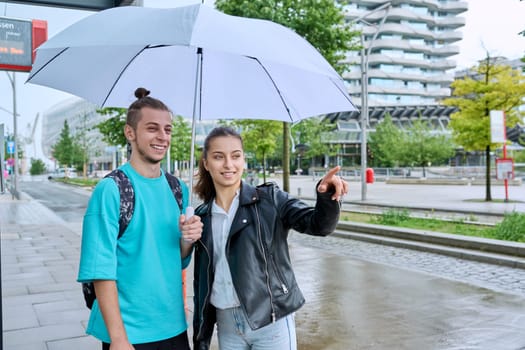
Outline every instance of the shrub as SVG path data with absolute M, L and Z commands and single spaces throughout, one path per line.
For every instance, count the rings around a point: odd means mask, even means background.
M 408 209 L 388 209 L 388 210 L 384 212 L 378 217 L 377 216 L 376 222 L 383 225 L 397 225 L 402 222 L 406 221 L 410 218 Z
M 497 224 L 494 229 L 494 238 L 502 240 L 514 241 L 519 242 L 525 242 L 525 214 L 519 213 L 515 211 L 509 214 L 505 214 L 503 221 Z

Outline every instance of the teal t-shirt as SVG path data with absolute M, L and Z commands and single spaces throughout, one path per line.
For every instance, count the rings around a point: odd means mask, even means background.
M 118 188 L 113 179 L 103 179 L 95 187 L 84 217 L 82 232 L 82 243 L 78 281 L 85 282 L 96 280 L 115 280 L 117 284 L 121 313 L 129 341 L 133 344 L 151 342 L 170 338 L 179 334 L 187 329 L 182 288 L 182 271 L 189 263 L 191 257 L 181 260 L 180 247 L 181 234 L 178 223 L 180 212 L 179 207 L 163 173 L 159 178 L 146 178 L 137 173 L 128 162 L 120 167 L 130 179 L 135 193 L 135 206 L 132 218 L 121 238 L 117 240 L 120 197 Z M 94 302 L 86 332 L 105 342 L 111 342 L 97 301 Z M 187 207 L 188 187 L 181 181 L 184 201 L 183 208 Z

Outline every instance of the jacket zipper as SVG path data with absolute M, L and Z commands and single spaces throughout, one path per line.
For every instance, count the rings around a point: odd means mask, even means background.
M 274 258 L 273 259 L 273 254 L 270 254 L 270 259 L 273 266 L 275 270 L 277 279 L 278 279 L 281 285 L 281 288 L 284 294 L 288 294 L 288 289 L 280 271 L 278 268 Z
M 272 323 L 275 323 L 276 319 L 276 317 L 273 300 L 273 294 L 272 294 L 269 280 L 269 276 L 268 261 L 266 255 L 265 245 L 263 244 L 263 240 L 260 225 L 260 219 L 258 209 L 256 204 L 255 206 L 256 215 L 257 221 L 257 231 L 260 245 L 263 252 L 263 256 L 265 264 L 266 283 L 270 299 L 271 308 L 272 310 L 271 315 L 272 319 Z

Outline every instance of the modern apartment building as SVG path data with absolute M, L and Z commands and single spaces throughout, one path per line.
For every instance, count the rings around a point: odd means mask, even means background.
M 450 84 L 454 78 L 453 69 L 457 66 L 452 57 L 459 53 L 459 46 L 453 45 L 462 39 L 461 27 L 465 26 L 465 19 L 459 15 L 468 10 L 467 2 L 456 0 L 391 0 L 390 7 L 374 12 L 375 9 L 386 3 L 382 0 L 354 0 L 351 5 L 345 6 L 347 21 L 354 22 L 362 30 L 365 48 L 368 54 L 361 58 L 360 52 L 350 52 L 347 59 L 351 65 L 351 71 L 344 75 L 348 89 L 356 104 L 361 105 L 361 59 L 368 62 L 368 106 L 417 105 L 431 105 L 450 95 Z M 380 24 L 384 17 L 384 24 Z
M 363 83 L 366 83 L 368 114 L 366 121 L 367 131 L 374 132 L 376 124 L 388 113 L 400 128 L 409 128 L 415 119 L 427 119 L 436 132 L 446 133 L 450 114 L 456 109 L 440 105 L 440 100 L 450 96 L 450 85 L 454 79 L 453 69 L 457 68 L 453 56 L 459 53 L 459 47 L 455 44 L 462 39 L 461 29 L 465 24 L 465 18 L 459 16 L 469 8 L 465 1 L 453 0 L 353 0 L 350 4 L 344 6 L 346 21 L 362 31 L 361 41 L 365 50 L 348 52 L 346 60 L 351 70 L 343 75 L 348 90 L 354 103 L 359 107 L 359 111 L 327 115 L 331 121 L 337 123 L 338 131 L 326 136 L 327 142 L 341 144 L 346 151 L 341 157 L 345 166 L 358 163 L 360 158 L 361 132 L 361 122 Z

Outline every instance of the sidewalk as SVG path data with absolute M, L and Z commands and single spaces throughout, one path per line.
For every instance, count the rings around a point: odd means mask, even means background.
M 85 334 L 86 321 L 90 311 L 85 307 L 79 284 L 75 282 L 77 274 L 81 228 L 81 222 L 65 222 L 38 202 L 23 195 L 20 200 L 13 200 L 10 193 L 0 194 L 0 216 L 2 291 L 3 337 L 4 348 L 11 350 L 77 350 L 100 349 L 99 342 Z M 383 183 L 375 183 L 367 186 L 367 203 L 392 204 L 404 207 L 423 207 L 499 213 L 515 210 L 525 212 L 525 203 L 483 203 L 485 187 L 479 186 L 387 185 Z M 302 196 L 313 196 L 316 180 L 304 176 L 291 178 L 291 194 L 297 195 L 300 188 Z M 352 181 L 346 202 L 360 202 L 361 184 Z M 509 187 L 510 200 L 525 200 L 525 187 Z M 492 186 L 493 199 L 504 199 L 503 187 Z M 193 294 L 188 289 L 189 305 Z
M 449 211 L 480 213 L 490 213 L 501 214 L 514 211 L 525 212 L 525 186 L 508 186 L 508 196 L 509 202 L 502 202 L 506 199 L 504 186 L 491 185 L 492 202 L 485 202 L 485 186 L 477 185 L 448 185 L 386 184 L 384 181 L 366 185 L 366 201 L 361 201 L 362 184 L 351 180 L 349 193 L 345 198 L 344 203 L 351 204 L 390 205 L 409 209 L 413 208 L 438 209 Z M 294 176 L 290 181 L 290 193 L 296 196 L 300 193 L 303 197 L 313 197 L 315 185 L 318 180 L 308 176 Z M 282 181 L 278 179 L 272 179 L 281 185 Z

